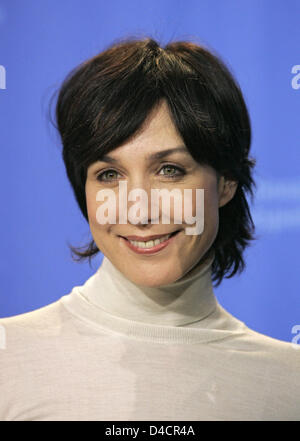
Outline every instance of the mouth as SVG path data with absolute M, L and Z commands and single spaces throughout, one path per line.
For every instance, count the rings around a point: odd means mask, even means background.
M 167 236 L 169 237 L 178 233 L 181 230 L 177 230 L 171 233 L 160 234 L 142 237 L 143 236 L 132 236 L 134 235 L 128 236 L 120 236 L 127 240 L 132 241 L 143 242 L 154 241 L 158 239 L 160 240 L 166 237 Z
M 152 254 L 157 252 L 163 249 L 169 245 L 175 238 L 181 230 L 175 230 L 177 231 L 163 235 L 156 235 L 144 237 L 132 236 L 122 237 L 124 236 L 119 236 L 130 249 L 140 254 Z M 138 238 L 139 240 L 134 239 Z

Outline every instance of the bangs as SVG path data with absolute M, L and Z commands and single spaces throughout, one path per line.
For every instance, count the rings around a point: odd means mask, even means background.
M 118 60 L 118 65 L 110 64 L 100 57 L 95 57 L 88 62 L 89 68 L 85 62 L 67 77 L 62 87 L 61 99 L 58 103 L 57 112 L 60 116 L 61 128 L 66 143 L 70 139 L 76 139 L 76 143 L 71 144 L 69 152 L 76 163 L 81 165 L 85 172 L 91 164 L 101 159 L 104 155 L 130 140 L 141 132 L 148 117 L 159 105 L 164 98 L 167 102 L 172 120 L 193 158 L 201 164 L 207 164 L 219 170 L 230 150 L 221 153 L 231 137 L 229 126 L 224 119 L 224 103 L 222 99 L 223 83 L 212 76 L 213 68 L 208 72 L 200 66 L 191 67 L 190 63 L 172 52 L 172 44 L 167 46 L 164 51 L 154 51 L 151 55 L 141 47 L 132 47 L 128 44 Z M 68 93 L 64 93 L 64 88 L 68 88 Z M 72 115 L 72 125 L 68 120 Z

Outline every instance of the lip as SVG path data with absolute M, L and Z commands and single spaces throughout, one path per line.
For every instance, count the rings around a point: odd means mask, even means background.
M 129 236 L 119 236 L 121 237 L 128 240 L 133 240 L 137 241 L 146 242 L 152 240 L 158 239 L 169 234 L 173 234 L 181 230 L 176 230 L 172 232 L 167 232 L 163 234 L 146 236 L 133 236 L 135 235 Z
M 128 247 L 131 250 L 138 254 L 148 255 L 151 254 L 155 254 L 165 248 L 174 241 L 180 232 L 182 230 L 178 230 L 174 232 L 173 233 L 169 239 L 157 245 L 150 248 L 140 248 L 133 245 L 130 241 L 125 238 L 121 236 L 120 235 L 120 239 L 124 245 Z M 171 233 L 166 233 L 169 234 Z M 163 236 L 165 235 L 160 235 Z

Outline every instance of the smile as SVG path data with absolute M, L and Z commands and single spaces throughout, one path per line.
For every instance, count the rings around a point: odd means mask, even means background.
M 120 236 L 124 242 L 129 248 L 137 253 L 142 254 L 150 254 L 155 253 L 161 250 L 169 245 L 173 241 L 180 231 L 179 229 L 178 231 L 165 235 L 153 240 L 144 241 L 130 240 L 126 238 Z
M 130 243 L 139 248 L 150 248 L 154 247 L 154 246 L 164 242 L 165 241 L 169 238 L 171 234 L 168 234 L 159 239 L 152 240 L 145 242 L 129 240 Z

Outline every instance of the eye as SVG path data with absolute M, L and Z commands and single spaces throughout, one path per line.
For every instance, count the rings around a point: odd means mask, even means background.
M 162 175 L 169 178 L 177 178 L 177 177 L 185 175 L 185 170 L 177 166 L 171 164 L 167 164 L 162 167 L 161 170 L 165 170 L 168 172 L 165 174 Z M 115 170 L 111 169 L 108 169 L 98 174 L 97 179 L 98 181 L 103 182 L 111 182 L 117 180 L 118 178 L 119 173 Z
M 181 176 L 185 174 L 185 171 L 181 168 L 171 164 L 166 164 L 168 165 L 164 165 L 161 170 L 165 169 L 166 171 L 167 169 L 167 173 L 163 175 L 172 178 L 177 178 L 175 177 Z M 175 170 L 177 171 L 177 173 L 171 172 Z
M 102 172 L 97 176 L 97 180 L 100 181 L 110 181 L 115 179 L 113 178 L 112 180 L 111 177 L 113 174 L 116 174 L 117 176 L 118 172 L 112 169 L 109 170 L 106 170 Z M 103 179 L 103 176 L 111 176 L 107 179 Z

